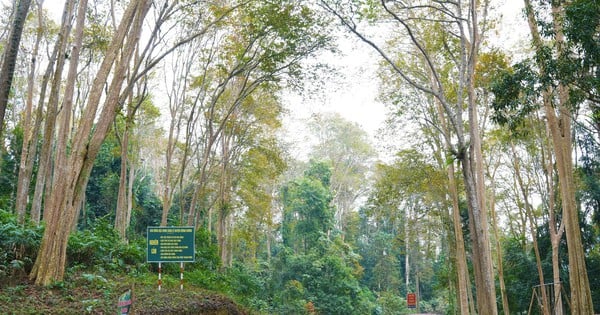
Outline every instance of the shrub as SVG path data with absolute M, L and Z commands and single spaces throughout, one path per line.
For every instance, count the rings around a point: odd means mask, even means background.
M 43 231 L 43 227 L 38 227 L 30 225 L 22 225 L 18 223 L 15 215 L 4 210 L 0 210 L 0 278 L 5 277 L 9 277 L 18 272 L 29 272 L 33 265 L 37 251 L 39 247 Z
M 99 267 L 104 269 L 113 270 L 121 269 L 132 266 L 137 266 L 143 263 L 145 258 L 145 244 L 143 240 L 134 240 L 128 244 L 121 240 L 118 234 L 106 219 L 100 219 L 92 224 L 90 229 L 73 233 L 70 237 L 67 249 L 67 255 L 69 262 L 69 266 Z

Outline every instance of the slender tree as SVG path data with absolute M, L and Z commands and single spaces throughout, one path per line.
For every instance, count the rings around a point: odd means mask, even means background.
M 15 204 L 15 209 L 19 221 L 23 222 L 25 217 L 27 208 L 31 178 L 33 171 L 34 157 L 35 159 L 37 148 L 37 136 L 41 123 L 41 115 L 34 115 L 33 110 L 33 104 L 36 69 L 39 56 L 39 49 L 42 38 L 44 34 L 43 1 L 39 1 L 37 8 L 37 27 L 35 43 L 33 48 L 27 86 L 27 93 L 23 118 L 23 142 L 21 152 L 21 159 L 19 165 L 19 171 Z M 39 215 L 32 213 L 30 218 L 34 222 L 39 222 Z M 42 85 L 46 85 L 48 80 L 43 80 Z M 44 95 L 41 95 L 41 99 L 44 99 Z M 53 64 L 52 60 L 49 64 Z
M 571 292 L 571 312 L 575 314 L 590 314 L 594 313 L 581 236 L 579 221 L 579 214 L 575 197 L 575 184 L 573 172 L 572 137 L 572 119 L 570 101 L 570 86 L 564 82 L 558 82 L 555 89 L 553 85 L 546 85 L 542 91 L 542 101 L 556 162 L 563 217 L 564 217 L 569 261 L 569 277 Z M 548 67 L 548 50 L 542 38 L 534 8 L 530 0 L 525 0 L 525 8 L 533 44 L 536 51 L 538 65 L 541 78 L 545 78 L 555 70 Z M 551 25 L 553 32 L 553 48 L 556 55 L 559 59 L 567 54 L 563 24 L 565 20 L 565 3 L 555 1 L 550 4 Z
M 469 223 L 473 247 L 473 264 L 475 277 L 477 309 L 480 314 L 497 314 L 494 274 L 490 244 L 485 197 L 480 127 L 475 86 L 475 70 L 478 64 L 482 35 L 488 26 L 486 22 L 488 1 L 427 2 L 423 5 L 406 3 L 399 1 L 381 1 L 380 5 L 374 5 L 367 10 L 346 2 L 340 2 L 321 1 L 324 7 L 338 18 L 343 25 L 352 33 L 375 50 L 394 71 L 401 78 L 414 87 L 438 100 L 449 123 L 452 134 L 442 134 L 455 159 L 460 162 L 469 213 Z M 385 45 L 380 44 L 360 30 L 358 24 L 352 19 L 356 12 L 361 12 L 364 16 L 383 15 L 402 29 L 411 47 L 411 55 L 422 63 L 424 71 L 415 74 L 394 59 L 393 55 L 386 50 Z M 453 81 L 447 82 L 443 76 L 448 72 L 435 58 L 439 48 L 445 49 L 453 66 Z M 440 32 L 440 45 L 428 48 L 426 38 L 435 24 Z M 467 116 L 469 121 L 464 121 L 463 115 Z
M 12 23 L 10 29 L 8 40 L 6 44 L 2 60 L 2 65 L 0 69 L 0 138 L 2 138 L 5 114 L 10 94 L 20 43 L 23 29 L 30 8 L 31 0 L 18 0 L 16 6 Z

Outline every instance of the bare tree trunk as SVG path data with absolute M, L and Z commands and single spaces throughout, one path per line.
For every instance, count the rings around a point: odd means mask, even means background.
M 456 176 L 454 163 L 447 165 L 448 188 L 450 198 L 452 205 L 452 217 L 455 242 L 457 281 L 458 291 L 457 298 L 461 315 L 466 315 L 470 314 L 469 309 L 469 276 L 467 264 L 467 257 L 465 247 L 464 237 L 462 227 L 462 220 L 460 214 L 458 187 L 456 181 Z M 442 130 L 443 134 L 447 135 L 446 138 L 452 133 L 448 127 L 447 120 L 444 115 L 444 111 L 439 101 L 435 100 L 435 107 Z M 451 145 L 448 141 L 444 141 L 444 147 L 447 152 L 451 152 Z
M 11 27 L 8 40 L 6 44 L 2 61 L 2 65 L 0 69 L 0 138 L 2 138 L 5 114 L 13 79 L 23 28 L 30 6 L 31 0 L 18 0 Z
M 21 157 L 19 165 L 19 170 L 15 206 L 18 222 L 24 222 L 27 208 L 31 179 L 33 168 L 34 157 L 36 153 L 36 144 L 37 136 L 34 136 L 34 132 L 38 132 L 40 127 L 36 128 L 37 123 L 32 126 L 33 114 L 33 99 L 35 78 L 39 48 L 42 37 L 44 27 L 41 1 L 38 8 L 38 26 L 36 39 L 32 53 L 32 57 L 28 79 L 27 95 L 26 104 L 24 112 L 23 125 L 23 141 L 21 151 Z M 35 223 L 39 222 L 39 216 L 35 219 L 32 212 L 31 218 Z M 36 121 L 42 117 L 37 116 Z
M 230 188 L 229 163 L 228 163 L 230 154 L 229 149 L 229 136 L 223 136 L 221 141 L 222 151 L 221 179 L 219 188 L 220 192 L 220 196 L 218 220 L 217 239 L 221 257 L 222 266 L 228 266 L 228 249 L 227 234 L 229 233 L 227 221 L 231 211 Z
M 494 235 L 496 250 L 496 256 L 498 275 L 498 281 L 500 286 L 503 314 L 510 314 L 509 305 L 504 278 L 503 259 L 503 252 L 501 242 L 501 237 L 498 231 L 496 208 L 496 197 L 495 193 L 496 189 L 496 183 L 495 181 L 497 172 L 500 165 L 500 162 L 493 163 L 491 158 L 487 164 L 487 172 L 490 184 L 489 185 L 489 206 L 491 217 L 492 230 Z
M 46 223 L 46 227 L 38 255 L 30 277 L 35 280 L 37 285 L 46 285 L 55 280 L 63 278 L 66 261 L 66 241 L 54 242 L 58 239 L 67 239 L 75 222 L 75 213 L 69 213 L 62 205 L 57 204 L 58 211 L 47 210 L 58 198 L 47 200 L 44 216 Z M 74 56 L 70 64 L 64 101 L 66 107 L 70 106 L 72 99 L 77 63 L 82 40 L 85 21 L 85 12 L 87 5 L 87 1 L 83 0 L 78 9 L 77 16 L 76 37 L 72 52 Z M 63 31 L 61 35 L 62 40 L 58 63 L 51 94 L 50 99 L 58 101 L 58 87 L 61 80 L 61 75 L 64 62 L 66 41 L 71 29 L 71 20 L 70 16 L 76 1 L 67 1 L 63 18 Z M 56 161 L 60 162 L 66 154 L 66 139 L 61 139 L 68 134 L 68 126 L 70 122 L 70 108 L 63 112 L 59 138 L 57 144 Z M 57 163 L 54 173 L 56 179 L 52 184 L 52 189 L 58 189 L 58 184 L 63 184 L 66 166 Z M 50 108 L 57 106 L 50 104 Z M 59 198 L 64 197 L 61 193 Z M 49 128 L 47 120 L 46 127 Z
M 469 314 L 468 294 L 469 290 L 468 280 L 469 276 L 468 272 L 465 246 L 462 228 L 458 195 L 457 186 L 455 179 L 454 165 L 450 164 L 447 170 L 448 174 L 450 195 L 452 202 L 453 223 L 456 246 L 456 257 L 457 279 L 458 288 L 459 290 L 457 298 L 459 303 L 460 310 L 460 314 L 465 315 Z
M 51 181 L 52 169 L 52 148 L 54 140 L 54 132 L 57 122 L 59 95 L 61 82 L 65 61 L 67 41 L 72 27 L 72 21 L 71 17 L 74 5 L 72 0 L 65 2 L 65 7 L 63 12 L 62 23 L 55 49 L 57 53 L 57 61 L 51 86 L 50 94 L 47 107 L 46 118 L 44 129 L 42 146 L 39 159 L 39 163 L 33 202 L 32 207 L 32 212 L 41 213 L 42 202 L 44 194 L 50 192 L 45 190 L 47 184 Z M 45 210 L 43 215 L 44 219 L 48 216 Z
M 480 38 L 479 25 L 476 1 L 471 0 L 468 13 L 471 18 L 471 23 L 469 31 L 471 37 L 470 48 L 465 50 L 467 54 L 466 71 L 468 103 L 469 133 L 471 140 L 469 154 L 463 158 L 463 174 L 468 202 L 472 220 L 473 253 L 475 258 L 474 263 L 477 297 L 477 303 L 480 314 L 496 315 L 497 311 L 495 286 L 493 265 L 491 253 L 487 212 L 485 208 L 485 179 L 483 173 L 483 161 L 481 147 L 481 136 L 478 117 L 475 90 L 475 71 L 478 61 Z
M 122 240 L 126 239 L 126 231 L 128 227 L 127 214 L 127 194 L 128 189 L 127 178 L 128 180 L 127 172 L 127 167 L 129 163 L 128 157 L 130 125 L 129 112 L 125 124 L 125 129 L 122 136 L 121 147 L 121 164 L 119 186 L 117 199 L 117 203 L 114 226 Z
M 542 304 L 542 313 L 545 315 L 550 315 L 550 304 L 546 293 L 544 276 L 542 266 L 542 262 L 537 239 L 537 231 L 530 203 L 529 204 L 528 191 L 529 191 L 524 182 L 521 175 L 521 169 L 518 156 L 513 143 L 511 141 L 511 148 L 513 155 L 512 157 L 516 183 L 519 188 L 523 198 L 524 209 L 529 222 L 530 232 L 533 242 L 533 246 L 536 259 L 536 263 L 538 274 L 539 283 L 541 288 Z
M 502 303 L 503 310 L 504 314 L 510 314 L 510 310 L 509 306 L 507 293 L 504 279 L 503 258 L 503 252 L 498 231 L 497 219 L 495 208 L 495 198 L 492 193 L 492 200 L 490 200 L 490 212 L 491 210 L 493 228 L 496 245 L 498 270 L 498 275 L 500 287 Z
M 127 215 L 126 220 L 128 228 L 130 226 L 133 207 L 133 189 L 135 178 L 136 171 L 135 164 L 131 161 L 130 160 L 129 167 L 128 192 L 127 195 Z
M 560 276 L 559 247 L 565 229 L 564 224 L 565 220 L 561 220 L 560 227 L 557 223 L 555 209 L 555 184 L 552 175 L 554 171 L 552 155 L 550 154 L 551 148 L 550 144 L 546 141 L 544 141 L 545 145 L 543 148 L 548 147 L 547 159 L 542 158 L 543 161 L 548 161 L 545 163 L 546 167 L 545 173 L 547 192 L 548 190 L 547 203 L 548 201 L 549 229 L 552 252 L 552 262 L 554 290 L 554 315 L 563 315 L 562 288 L 562 284 Z M 546 130 L 547 135 L 544 139 L 550 139 L 548 127 Z

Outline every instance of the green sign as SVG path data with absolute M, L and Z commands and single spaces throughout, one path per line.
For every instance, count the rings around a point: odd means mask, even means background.
M 147 262 L 192 262 L 196 259 L 194 258 L 195 246 L 194 227 L 147 227 Z

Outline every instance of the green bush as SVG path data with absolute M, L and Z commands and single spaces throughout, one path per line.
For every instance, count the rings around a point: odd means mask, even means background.
M 18 223 L 15 215 L 4 210 L 0 210 L 0 278 L 5 277 L 9 277 L 13 275 L 17 272 L 29 272 L 33 265 L 43 232 L 43 227 L 39 227 L 28 225 L 22 225 Z
M 70 236 L 67 249 L 67 255 L 70 267 L 78 266 L 91 267 L 97 267 L 108 270 L 118 270 L 133 266 L 138 266 L 145 262 L 145 243 L 143 239 L 133 241 L 128 244 L 122 241 L 117 233 L 106 219 L 99 219 L 89 229 L 82 231 L 77 231 Z

